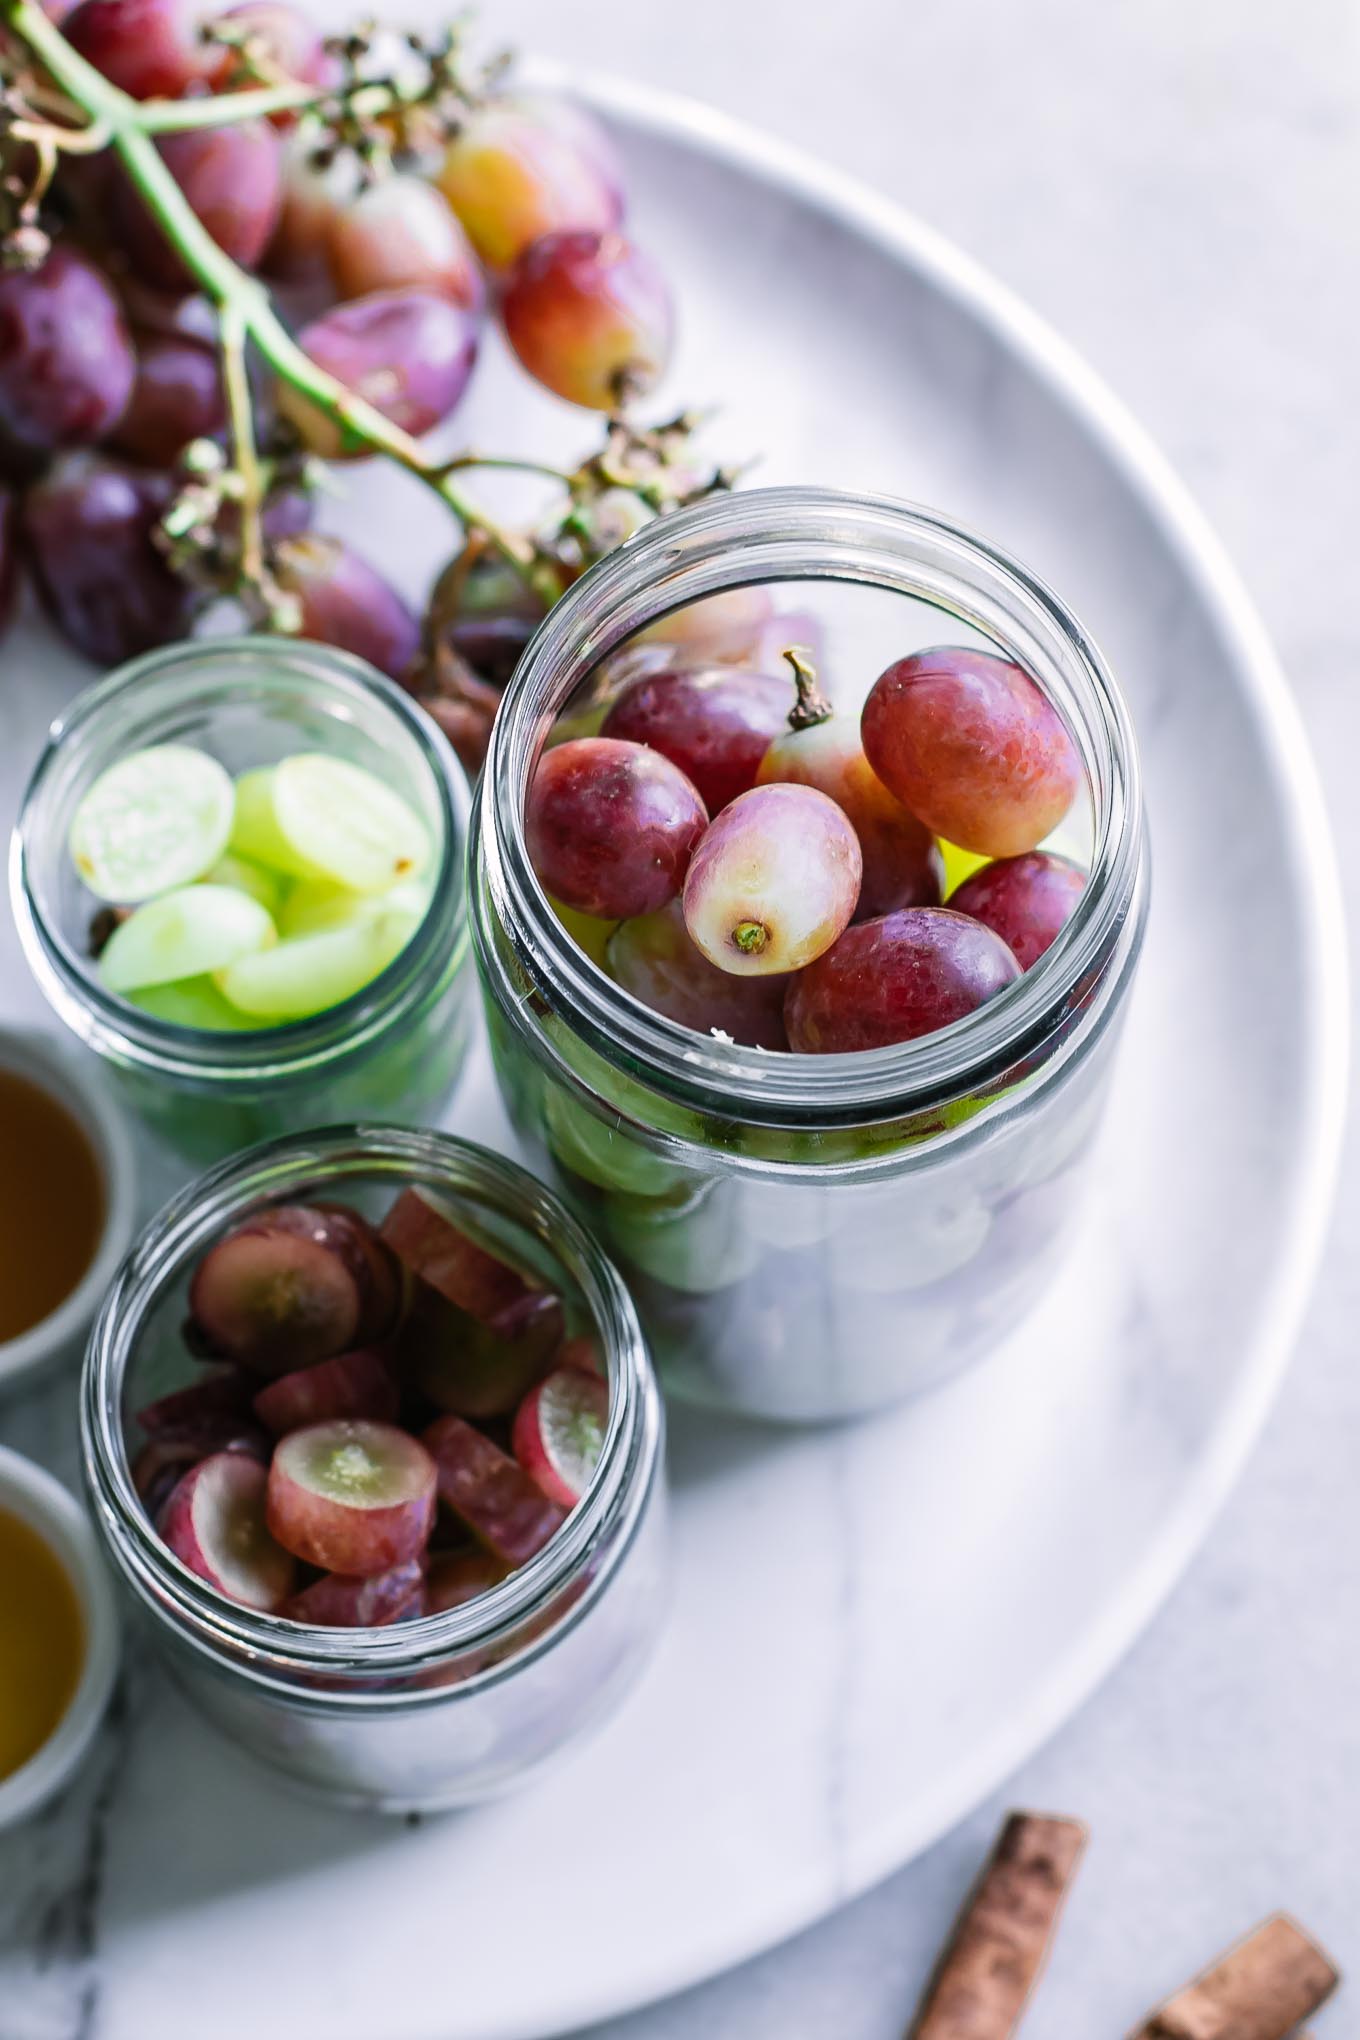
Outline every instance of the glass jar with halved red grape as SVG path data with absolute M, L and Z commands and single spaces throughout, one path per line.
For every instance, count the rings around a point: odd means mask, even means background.
M 515 1123 L 624 1266 L 667 1385 L 694 1399 L 774 1418 L 817 1422 L 882 1407 L 949 1377 L 997 1347 L 1040 1294 L 1073 1232 L 1073 1210 L 1141 945 L 1149 885 L 1134 735 L 1101 655 L 1060 599 L 994 547 L 922 509 L 814 489 L 771 489 L 718 498 L 647 529 L 572 588 L 539 631 L 505 697 L 475 812 L 471 880 L 474 935 L 500 1084 Z

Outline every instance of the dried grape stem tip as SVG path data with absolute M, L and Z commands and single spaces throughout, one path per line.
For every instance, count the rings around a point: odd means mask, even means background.
M 1157 2010 L 1131 2033 L 1128 2040 L 1285 2040 L 1333 1993 L 1339 1981 L 1339 1973 L 1323 1950 L 1288 1915 L 1272 1915 L 1214 1965 Z
M 1044 1963 L 1068 1891 L 1086 1845 L 1087 1829 L 1074 1819 L 1021 1812 L 1009 1816 L 979 1880 L 956 1925 L 905 2040 L 1007 2040 L 1014 2034 Z

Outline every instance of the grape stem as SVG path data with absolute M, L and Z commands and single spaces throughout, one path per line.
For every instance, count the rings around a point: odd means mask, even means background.
M 784 648 L 782 656 L 791 666 L 797 692 L 795 703 L 787 718 L 790 729 L 796 732 L 814 727 L 830 719 L 834 712 L 832 704 L 819 687 L 810 649 L 801 645 Z

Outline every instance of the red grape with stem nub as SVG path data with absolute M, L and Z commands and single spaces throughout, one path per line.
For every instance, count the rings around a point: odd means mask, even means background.
M 477 110 L 455 133 L 435 180 L 464 227 L 483 262 L 504 270 L 543 236 L 566 231 L 604 232 L 617 227 L 623 216 L 621 173 L 611 145 L 591 117 L 564 102 L 538 98 L 505 98 Z
M 73 47 L 111 82 L 135 98 L 180 98 L 205 72 L 208 53 L 197 37 L 196 26 L 183 0 L 84 0 L 64 23 L 64 34 Z
M 944 907 L 909 908 L 855 925 L 790 984 L 784 1005 L 789 1044 L 795 1052 L 838 1053 L 872 1050 L 929 1034 L 966 1016 L 1020 977 L 1019 965 L 1003 941 L 980 923 Z
M 573 740 L 547 751 L 540 760 L 526 801 L 525 828 L 530 858 L 545 889 L 568 906 L 609 921 L 657 911 L 680 892 L 691 855 L 707 826 L 707 812 L 695 787 L 670 760 L 644 746 L 598 736 Z
M 1035 848 L 1065 817 L 1081 785 L 1081 761 L 1065 723 L 1032 678 L 1015 662 L 969 648 L 935 647 L 895 662 L 878 678 L 865 703 L 860 726 L 864 748 L 872 768 L 892 792 L 937 835 L 962 848 L 993 857 L 1009 857 Z
M 95 663 L 113 665 L 187 635 L 197 598 L 172 571 L 153 540 L 153 531 L 175 492 L 170 478 L 92 454 L 66 455 L 23 499 L 22 522 L 39 594 L 60 631 Z
M 227 410 L 217 351 L 191 339 L 159 335 L 140 336 L 137 353 L 137 375 L 130 400 L 114 434 L 114 445 L 131 457 L 152 467 L 171 467 L 185 446 L 194 439 L 214 436 L 226 427 Z
M 561 233 L 539 240 L 523 255 L 508 279 L 500 307 L 506 335 L 525 369 L 554 393 L 584 407 L 610 411 L 651 389 L 665 371 L 671 351 L 674 321 L 670 293 L 658 268 L 641 250 L 618 233 Z
M 480 312 L 485 302 L 485 281 L 468 236 L 440 193 L 421 178 L 411 173 L 393 173 L 371 184 L 346 205 L 337 209 L 328 227 L 327 252 L 331 274 L 339 298 L 354 299 L 372 292 L 409 287 L 429 290 L 448 297 L 471 312 Z
M 305 534 L 287 539 L 273 548 L 272 556 L 279 585 L 301 603 L 300 636 L 311 641 L 332 645 L 363 659 L 393 679 L 401 679 L 419 649 L 420 627 L 414 612 L 395 588 L 372 566 L 340 540 L 328 536 Z
M 799 970 L 835 942 L 854 915 L 863 864 L 858 841 L 847 817 L 836 804 L 814 788 L 788 785 L 757 786 L 730 804 L 709 827 L 691 860 L 683 891 L 684 918 L 691 937 L 713 964 L 736 975 L 768 975 Z
M 657 912 L 622 922 L 609 938 L 605 955 L 609 975 L 621 988 L 664 1017 L 701 1034 L 723 1033 L 740 1045 L 775 1050 L 787 1048 L 783 1017 L 786 976 L 737 976 L 716 966 L 696 947 L 686 927 L 681 902 L 676 899 Z
M 888 791 L 866 760 L 855 720 L 837 717 L 816 686 L 815 678 L 799 647 L 785 652 L 794 667 L 799 698 L 781 734 L 774 739 L 759 766 L 758 783 L 792 783 L 814 786 L 838 804 L 854 826 L 863 855 L 862 883 L 855 918 L 863 920 L 907 906 L 940 904 L 944 862 L 931 832 Z
M 986 865 L 966 880 L 951 894 L 950 908 L 973 917 L 994 931 L 1011 949 L 1022 969 L 1028 969 L 1051 945 L 1073 913 L 1085 889 L 1089 875 L 1080 865 L 1062 856 L 1037 851 Z
M 601 734 L 650 745 L 675 763 L 696 786 L 711 817 L 754 784 L 771 741 L 785 725 L 789 689 L 784 679 L 735 667 L 673 667 L 660 673 L 642 674 L 621 691 L 605 719 Z
M 124 412 L 133 389 L 136 365 L 132 342 L 119 302 L 104 274 L 75 249 L 58 244 L 36 272 L 0 272 L 0 425 L 23 444 L 45 451 L 91 445 L 107 436 Z
M 253 120 L 166 135 L 157 146 L 194 212 L 218 246 L 241 267 L 253 269 L 262 257 L 277 227 L 282 201 L 280 138 L 267 121 Z M 193 288 L 192 274 L 131 180 L 124 175 L 113 187 L 114 225 L 131 264 L 147 282 L 168 291 Z
M 465 308 L 431 291 L 408 289 L 379 292 L 333 308 L 299 332 L 299 344 L 316 363 L 406 432 L 419 437 L 448 417 L 464 393 L 477 356 L 477 320 Z M 291 384 L 281 383 L 276 394 L 279 411 L 294 425 L 311 451 L 330 458 L 366 455 L 371 449 L 365 444 L 346 443 L 342 429 Z

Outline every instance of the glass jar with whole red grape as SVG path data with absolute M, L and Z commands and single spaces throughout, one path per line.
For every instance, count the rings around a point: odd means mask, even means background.
M 618 1273 L 555 1195 L 513 1163 L 447 1135 L 365 1125 L 270 1142 L 215 1168 L 180 1193 L 146 1228 L 116 1277 L 89 1343 L 81 1387 L 83 1466 L 94 1522 L 116 1577 L 176 1680 L 208 1720 L 301 1787 L 367 1811 L 393 1813 L 466 1804 L 509 1790 L 608 1717 L 641 1671 L 665 1617 L 667 1545 L 662 1406 L 633 1304 Z
M 473 1010 L 465 891 L 466 779 L 444 741 L 410 697 L 362 661 L 328 647 L 257 636 L 190 643 L 135 660 L 85 692 L 56 720 L 23 800 L 11 864 L 12 906 L 30 966 L 59 1017 L 104 1060 L 126 1100 L 169 1155 L 204 1163 L 276 1133 L 359 1116 L 421 1125 L 437 1118 L 464 1064 Z
M 496 725 L 472 827 L 472 927 L 500 1083 L 513 1120 L 625 1269 L 666 1385 L 689 1398 L 767 1417 L 825 1421 L 886 1405 L 948 1378 L 996 1348 L 1039 1296 L 1072 1236 L 1074 1209 L 1141 946 L 1149 886 L 1135 744 L 1126 710 L 1100 654 L 1059 598 L 988 543 L 905 503 L 789 488 L 733 494 L 655 522 L 583 578 L 551 614 L 522 660 Z

